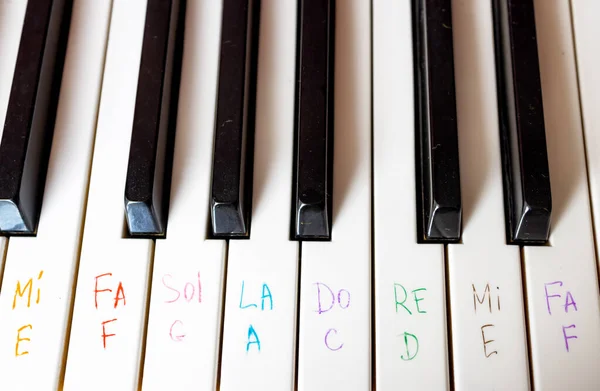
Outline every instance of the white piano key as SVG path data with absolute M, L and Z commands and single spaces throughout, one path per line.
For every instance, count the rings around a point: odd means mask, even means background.
M 11 240 L 5 268 L 4 287 L 0 295 L 0 334 L 0 362 L 5 371 L 0 382 L 0 387 L 17 386 L 22 389 L 51 390 L 57 389 L 61 380 L 65 337 L 71 314 L 71 301 L 74 275 L 79 257 L 79 249 L 95 130 L 111 6 L 111 0 L 78 0 L 74 4 L 58 109 L 41 216 L 36 237 L 16 237 Z
M 375 340 L 376 384 L 379 389 L 447 389 L 449 385 L 445 284 L 444 248 L 442 244 L 418 244 L 416 239 L 415 156 L 415 128 L 414 113 L 412 15 L 410 2 L 394 2 L 387 0 L 375 0 L 373 4 L 373 48 L 374 172 L 375 318 Z
M 600 53 L 597 49 L 597 42 L 596 37 L 600 36 L 600 25 L 596 19 L 600 12 L 600 2 L 593 0 L 578 0 L 571 2 L 571 8 L 579 84 L 585 142 L 589 187 L 591 197 L 596 241 L 600 238 L 600 189 L 600 114 L 597 109 L 598 102 L 600 102 L 600 74 L 598 70 L 600 66 Z
M 220 386 L 221 390 L 259 389 L 270 390 L 294 390 L 295 369 L 298 242 L 289 240 L 290 215 L 289 211 L 292 185 L 292 169 L 295 83 L 297 6 L 295 1 L 268 0 L 262 2 L 260 33 L 255 141 L 254 187 L 251 240 L 230 240 L 229 249 Z
M 123 196 L 143 35 L 146 4 L 143 0 L 115 0 L 113 4 L 98 120 L 79 270 L 78 274 L 64 385 L 64 390 L 80 390 L 137 389 L 146 317 L 146 299 L 149 268 L 154 246 L 152 240 L 124 239 L 125 223 Z
M 492 2 L 476 0 L 456 0 L 452 2 L 455 62 L 460 161 L 463 203 L 463 243 L 448 245 L 448 277 L 455 390 L 489 389 L 506 390 L 529 390 L 529 372 L 519 247 L 505 244 L 502 178 L 499 137 L 493 31 L 492 26 Z
M 568 2 L 559 0 L 536 0 L 535 7 L 550 173 L 553 201 L 553 217 L 549 247 L 525 247 L 523 251 L 525 269 L 533 381 L 534 388 L 539 390 L 600 389 L 600 308 L 589 195 L 586 174 L 585 158 L 570 9 Z M 586 84 L 585 79 L 594 63 L 587 63 L 583 45 L 579 59 L 583 71 L 582 78 L 584 111 L 589 115 L 596 112 L 595 101 L 589 99 L 585 92 L 594 87 L 594 83 Z M 581 21 L 583 29 L 575 32 L 585 43 L 584 33 L 594 33 L 586 28 L 583 15 L 597 10 L 596 4 L 590 8 L 591 2 L 573 2 L 576 17 L 575 26 Z M 588 122 L 592 127 L 586 129 L 586 135 L 594 131 L 593 122 Z
M 207 234 L 214 125 L 220 26 L 222 7 L 221 2 L 207 1 L 187 1 L 183 62 L 179 100 L 168 227 L 167 237 L 156 242 L 142 385 L 143 390 L 191 389 L 210 390 L 216 389 L 221 327 L 221 315 L 225 240 L 205 240 Z
M 298 390 L 363 390 L 372 388 L 371 371 L 371 196 L 371 3 L 363 0 L 347 0 L 336 3 L 335 92 L 333 223 L 331 242 L 301 242 L 300 312 L 298 366 Z

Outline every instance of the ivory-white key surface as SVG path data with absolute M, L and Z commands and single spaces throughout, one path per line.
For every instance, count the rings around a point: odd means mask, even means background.
M 456 0 L 452 2 L 458 128 L 463 216 L 463 228 L 462 243 L 448 245 L 448 276 L 454 376 L 455 390 L 529 390 L 529 370 L 519 247 L 506 245 L 498 115 L 491 2 L 476 0 Z
M 113 5 L 98 118 L 84 231 L 67 359 L 64 390 L 137 390 L 146 318 L 146 302 L 149 268 L 154 246 L 150 239 L 125 239 L 124 191 L 145 19 L 146 0 L 114 0 Z
M 79 258 L 80 242 L 100 93 L 112 0 L 79 0 L 74 2 L 57 115 L 39 224 L 36 237 L 16 237 L 11 239 L 5 267 L 4 288 L 0 294 L 0 360 L 4 369 L 0 387 L 7 389 L 42 390 L 55 390 L 59 387 L 67 328 L 70 321 L 74 274 Z
M 585 156 L 569 3 L 561 0 L 535 0 L 535 9 L 548 155 L 552 196 L 552 219 L 549 246 L 539 247 L 525 247 L 523 252 L 525 269 L 533 381 L 536 390 L 600 390 L 600 308 L 589 195 L 586 175 Z M 577 8 L 579 3 L 585 7 L 585 2 L 575 1 L 576 12 L 593 12 L 594 9 Z M 588 113 L 596 112 L 598 108 L 587 106 Z
M 412 12 L 410 2 L 373 0 L 373 145 L 374 204 L 375 336 L 375 383 L 380 390 L 407 389 L 447 389 L 449 385 L 447 327 L 446 319 L 444 250 L 442 244 L 417 244 L 415 179 L 415 121 L 414 117 Z
M 336 3 L 335 76 L 333 198 L 333 226 L 331 242 L 301 242 L 300 315 L 298 365 L 298 389 L 307 391 L 328 390 L 363 390 L 372 388 L 371 366 L 371 75 L 371 3 L 363 0 L 347 0 Z
M 2 137 L 8 104 L 14 73 L 27 3 L 27 1 L 12 1 L 4 0 L 0 2 L 0 110 L 0 139 Z M 5 237 L 0 237 L 0 290 L 2 287 L 2 280 L 4 264 L 8 239 Z
M 298 242 L 289 239 L 293 147 L 296 50 L 297 2 L 290 0 L 267 0 L 262 2 L 258 62 L 253 203 L 250 240 L 230 240 L 227 270 L 227 283 L 221 368 L 220 390 L 293 390 L 295 373 Z
M 221 312 L 223 289 L 223 271 L 225 251 L 225 240 L 206 240 L 208 221 L 218 62 L 222 6 L 220 1 L 187 1 L 183 60 L 178 109 L 169 216 L 166 238 L 156 241 L 142 386 L 142 390 L 216 390 L 221 330 Z
M 600 52 L 596 51 L 597 43 L 595 38 L 600 32 L 600 25 L 596 17 L 600 12 L 600 2 L 593 0 L 577 0 L 571 2 L 571 8 L 577 70 L 578 76 L 580 101 L 582 112 L 585 148 L 587 161 L 587 170 L 592 207 L 596 241 L 600 238 L 600 179 L 600 113 L 597 108 L 600 97 L 600 75 L 598 71 L 600 64 Z

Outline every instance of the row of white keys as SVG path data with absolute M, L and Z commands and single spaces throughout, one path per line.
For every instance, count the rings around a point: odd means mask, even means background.
M 22 30 L 27 3 L 27 1 L 0 1 L 0 125 L 0 140 L 2 136 L 12 83 Z M 6 247 L 9 240 L 5 237 L 0 237 L 0 289 L 2 286 L 2 280 L 6 251 Z
M 492 17 L 492 2 L 476 0 L 456 0 L 452 2 L 458 125 L 463 209 L 463 227 L 462 244 L 448 244 L 448 275 L 454 380 L 455 390 L 489 389 L 508 390 L 529 390 L 529 373 L 526 328 L 519 247 L 506 245 L 504 225 L 502 179 Z
M 0 295 L 0 361 L 4 369 L 1 384 L 28 390 L 49 390 L 58 388 L 61 378 L 66 334 L 70 320 L 73 280 L 79 257 L 80 242 L 91 160 L 112 1 L 80 0 L 74 3 L 57 116 L 37 237 L 16 237 L 11 239 L 5 267 L 4 288 Z
M 170 206 L 167 237 L 156 242 L 142 385 L 144 390 L 192 389 L 213 390 L 217 387 L 218 352 L 220 344 L 224 260 L 226 248 L 224 240 L 206 240 L 209 205 L 208 201 L 211 173 L 216 91 L 222 4 L 216 1 L 187 1 L 183 60 L 173 167 Z
M 285 212 L 289 210 L 292 187 L 292 171 L 294 111 L 296 56 L 297 3 L 293 0 L 265 0 L 261 6 L 256 109 L 254 178 L 251 239 L 247 240 L 230 240 L 229 247 L 220 386 L 220 390 L 260 389 L 269 390 L 293 390 L 295 370 L 297 282 L 298 256 L 299 242 L 289 240 L 290 214 Z
M 64 383 L 64 390 L 134 389 L 138 387 L 139 369 L 146 316 L 146 302 L 149 268 L 154 246 L 150 239 L 125 239 L 124 189 L 145 20 L 146 0 L 114 0 L 112 12 L 101 95 L 82 246 Z
M 373 54 L 374 168 L 374 193 L 375 337 L 375 383 L 378 389 L 389 390 L 404 387 L 408 389 L 447 389 L 449 385 L 445 285 L 444 249 L 442 244 L 418 244 L 416 240 L 415 155 L 415 128 L 414 117 L 412 11 L 410 2 L 393 2 L 386 0 L 373 0 Z
M 302 242 L 301 249 L 300 308 L 298 366 L 298 390 L 360 390 L 371 389 L 371 200 L 371 2 L 362 0 L 344 0 L 336 3 L 335 80 L 335 113 L 333 209 L 333 229 L 331 242 Z
M 553 203 L 553 218 L 549 247 L 525 247 L 523 253 L 525 269 L 533 381 L 534 388 L 539 390 L 600 389 L 600 308 L 589 196 L 587 184 L 584 147 L 580 113 L 570 11 L 568 2 L 561 0 L 535 0 L 535 7 L 543 98 Z

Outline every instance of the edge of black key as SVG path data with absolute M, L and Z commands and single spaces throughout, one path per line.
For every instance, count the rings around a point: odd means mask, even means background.
M 0 228 L 0 236 L 36 236 L 40 216 L 57 111 L 71 20 L 73 0 L 61 0 L 48 3 L 51 11 L 44 37 L 42 59 L 34 71 L 36 80 L 25 84 L 36 86 L 29 103 L 13 102 L 31 89 L 14 89 L 19 76 L 19 69 L 24 61 L 31 66 L 31 59 L 22 57 L 34 55 L 30 47 L 24 54 L 22 46 L 26 23 L 40 22 L 38 20 L 30 20 L 33 16 L 28 15 L 35 7 L 38 12 L 41 5 L 31 3 L 27 6 L 11 89 L 0 150 L 0 209 L 4 209 L 0 214 L 8 213 L 19 220 L 17 228 L 13 222 L 12 228 Z M 15 123 L 18 128 L 25 119 L 27 130 L 18 135 L 5 131 Z M 19 111 L 31 109 L 29 113 L 12 113 L 13 105 L 17 106 Z
M 125 204 L 126 220 L 129 237 L 136 238 L 165 238 L 167 228 L 173 153 L 178 103 L 179 86 L 185 18 L 186 0 L 168 1 L 170 18 L 168 24 L 169 31 L 163 46 L 166 51 L 162 64 L 163 74 L 160 90 L 160 97 L 156 114 L 155 123 L 147 123 L 148 116 L 152 122 L 152 117 L 144 114 L 144 111 L 149 109 L 145 103 L 138 102 L 139 97 L 146 95 L 145 88 L 151 86 L 140 81 L 143 76 L 144 59 L 145 54 L 142 52 L 136 97 L 136 102 L 125 190 Z M 139 127 L 154 126 L 158 127 L 156 137 L 153 141 L 154 148 L 150 147 Z M 152 42 L 153 38 L 148 36 L 146 21 L 144 30 L 143 49 L 148 42 Z M 142 145 L 142 151 L 135 145 Z M 144 157 L 144 152 L 151 154 Z
M 502 30 L 510 27 L 510 22 L 503 19 L 502 11 L 506 12 L 505 18 L 510 18 L 508 0 L 492 0 L 493 9 L 495 54 L 496 60 L 496 74 L 503 180 L 506 240 L 508 244 L 519 245 L 546 245 L 549 238 L 552 204 L 542 96 L 534 8 L 532 0 L 525 0 L 517 5 L 525 15 L 517 15 L 527 20 L 525 24 L 518 27 L 527 31 L 528 37 L 520 42 L 530 45 L 532 41 L 534 47 L 519 48 L 532 57 L 530 62 L 535 69 L 530 69 L 526 78 L 521 77 L 521 84 L 516 86 L 512 53 L 506 58 L 504 51 L 515 44 L 508 31 Z M 523 134 L 523 126 L 541 129 L 534 136 L 535 140 L 528 140 Z M 527 142 L 528 152 L 527 156 L 523 155 L 521 142 Z M 527 95 L 534 101 L 520 101 Z M 518 102 L 514 102 L 516 97 L 520 98 Z M 523 176 L 523 171 L 529 172 Z M 512 65 L 509 70 L 508 62 Z
M 458 137 L 456 103 L 454 80 L 454 61 L 451 10 L 451 0 L 444 0 L 447 9 L 445 15 L 436 15 L 437 19 L 442 19 L 440 28 L 437 24 L 430 28 L 426 7 L 433 8 L 438 14 L 442 12 L 440 1 L 412 0 L 413 63 L 414 76 L 415 118 L 415 147 L 417 226 L 417 243 L 456 243 L 460 241 L 462 224 L 462 209 L 458 152 Z M 448 94 L 441 103 L 436 99 L 435 113 L 432 113 L 431 102 L 438 97 L 439 82 L 448 83 L 442 86 Z M 441 65 L 445 68 L 439 69 L 440 64 L 431 64 L 431 54 L 437 54 L 441 47 L 445 49 L 441 55 L 449 57 Z M 432 48 L 427 36 L 430 30 L 437 27 L 436 37 L 444 39 L 436 48 Z M 430 87 L 430 78 L 434 78 L 433 72 L 452 73 L 446 78 L 437 78 L 438 85 Z M 431 139 L 434 129 L 436 138 Z M 433 89 L 437 95 L 432 96 Z
M 330 241 L 332 232 L 333 192 L 333 165 L 334 143 L 334 91 L 336 8 L 336 0 L 327 1 L 329 7 L 328 12 L 327 73 L 327 88 L 325 100 L 326 108 L 326 132 L 325 139 L 326 166 L 324 172 L 320 174 L 325 176 L 324 194 L 309 193 L 304 195 L 304 200 L 299 194 L 298 184 L 299 170 L 299 157 L 298 153 L 300 141 L 300 124 L 302 76 L 301 68 L 302 62 L 303 7 L 307 1 L 298 0 L 297 16 L 298 24 L 296 44 L 296 83 L 294 117 L 294 137 L 292 199 L 290 234 L 290 240 L 313 241 Z M 311 199 L 316 196 L 314 201 Z
M 227 145 L 222 138 L 228 136 L 217 132 L 219 124 L 225 125 L 230 120 L 224 119 L 229 116 L 220 109 L 221 105 L 228 106 L 231 96 L 225 97 L 221 95 L 219 83 L 217 87 L 217 101 L 213 155 L 213 161 L 210 196 L 210 216 L 208 237 L 213 238 L 246 239 L 250 237 L 251 225 L 253 185 L 254 139 L 258 51 L 260 24 L 260 16 L 261 0 L 247 0 L 247 17 L 246 36 L 244 92 L 242 99 L 243 113 L 241 120 L 242 136 L 238 143 Z M 227 167 L 222 166 L 223 160 L 216 160 L 216 155 L 222 155 L 222 153 L 233 154 L 240 157 L 239 162 L 234 158 L 234 162 L 239 172 L 232 174 Z M 219 82 L 223 72 L 221 68 L 224 47 L 223 36 L 220 43 Z M 225 11 L 228 4 L 224 3 L 221 23 L 222 29 L 227 17 Z M 225 168 L 226 174 L 222 176 L 215 175 L 215 166 L 221 171 Z M 229 163 L 233 160 L 227 159 Z

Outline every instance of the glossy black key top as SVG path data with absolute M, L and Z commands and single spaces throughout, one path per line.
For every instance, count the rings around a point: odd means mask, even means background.
M 296 105 L 294 167 L 293 180 L 292 217 L 291 238 L 297 240 L 330 240 L 332 226 L 333 160 L 334 93 L 335 0 L 301 0 L 299 9 Z
M 35 235 L 39 218 L 56 112 L 58 96 L 70 20 L 70 9 L 73 2 L 66 0 L 31 0 L 27 5 L 3 131 L 2 139 L 0 143 L 0 230 L 6 235 Z
M 503 170 L 507 241 L 513 244 L 543 244 L 547 242 L 549 235 L 552 204 L 541 86 L 533 0 L 494 0 L 493 3 L 499 111 Z
M 460 240 L 462 212 L 458 145 L 452 26 L 451 0 L 413 0 L 413 30 L 414 44 L 416 144 L 417 212 L 418 242 L 456 242 Z
M 182 6 L 180 0 L 148 0 L 132 132 L 125 191 L 125 202 L 126 218 L 130 235 L 134 237 L 163 237 L 166 233 L 168 201 L 170 192 L 171 163 L 174 132 L 173 118 L 176 114 L 176 98 L 178 87 L 176 74 L 180 73 L 177 58 L 181 54 L 176 49 L 182 33 L 183 16 L 180 11 Z
M 258 32 L 260 4 L 259 0 L 224 0 L 223 7 L 220 58 L 213 163 L 211 197 L 210 205 L 212 233 L 214 237 L 247 238 L 250 232 L 250 220 L 251 214 L 255 100 L 257 55 L 258 51 Z

